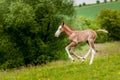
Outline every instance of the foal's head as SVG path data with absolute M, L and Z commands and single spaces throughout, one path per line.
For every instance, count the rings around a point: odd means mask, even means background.
M 58 28 L 55 34 L 55 37 L 59 37 L 60 34 L 64 31 L 63 26 L 64 26 L 64 22 L 62 22 L 62 23 Z

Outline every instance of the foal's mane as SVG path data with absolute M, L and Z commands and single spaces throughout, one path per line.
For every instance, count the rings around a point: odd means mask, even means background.
M 67 25 L 65 24 L 62 25 L 66 26 L 66 28 L 74 31 L 74 29 L 73 29 Z

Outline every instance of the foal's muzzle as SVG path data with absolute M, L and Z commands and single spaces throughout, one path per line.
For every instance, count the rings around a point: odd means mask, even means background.
M 58 30 L 57 32 L 56 30 L 55 37 L 59 37 L 59 36 L 61 32 L 61 31 Z
M 59 37 L 59 36 L 61 33 L 61 26 L 62 28 L 61 24 L 58 28 L 58 29 L 55 34 L 55 37 Z

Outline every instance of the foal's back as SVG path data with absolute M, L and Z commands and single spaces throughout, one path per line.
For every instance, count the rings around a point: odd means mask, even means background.
M 95 31 L 93 30 L 89 30 L 91 29 L 87 30 L 79 31 L 74 31 L 69 37 L 69 39 L 77 43 L 81 42 L 90 41 L 88 40 L 94 41 L 95 40 L 97 35 Z

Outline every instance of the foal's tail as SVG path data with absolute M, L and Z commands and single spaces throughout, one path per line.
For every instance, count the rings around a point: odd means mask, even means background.
M 97 30 L 95 31 L 97 32 L 101 32 L 99 31 L 106 33 L 108 33 L 108 31 L 104 29 L 99 29 Z

